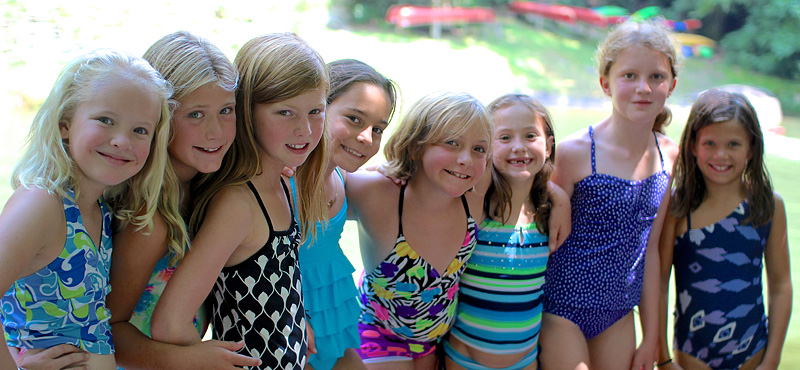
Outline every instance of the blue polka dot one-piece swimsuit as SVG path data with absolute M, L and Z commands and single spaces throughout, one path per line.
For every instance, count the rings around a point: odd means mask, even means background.
M 646 249 L 652 225 L 656 217 L 659 206 L 668 185 L 669 176 L 665 170 L 663 157 L 654 131 L 654 135 L 662 169 L 644 180 L 629 180 L 596 172 L 594 130 L 590 127 L 592 174 L 577 182 L 571 199 L 572 209 L 572 231 L 562 246 L 552 254 L 546 270 L 544 311 L 572 320 L 583 332 L 587 339 L 594 337 L 623 317 L 635 306 L 639 304 L 643 282 Z
M 757 227 L 742 223 L 748 216 L 747 202 L 742 202 L 731 214 L 714 224 L 698 229 L 692 229 L 691 218 L 687 216 L 688 231 L 675 239 L 673 260 L 676 279 L 676 296 L 674 348 L 691 355 L 706 363 L 713 369 L 737 369 L 751 357 L 767 345 L 767 319 L 764 306 L 762 281 L 763 255 L 772 223 Z

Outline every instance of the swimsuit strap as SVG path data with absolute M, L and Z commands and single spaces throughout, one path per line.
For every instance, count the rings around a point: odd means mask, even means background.
M 589 129 L 589 134 L 591 142 L 591 157 L 592 175 L 596 174 L 596 170 L 595 151 L 595 142 L 593 136 L 593 127 L 589 125 L 588 131 Z
M 656 131 L 653 131 L 654 136 L 656 145 L 660 157 L 662 172 L 664 169 L 664 160 L 663 155 L 661 151 L 660 146 L 658 142 L 658 139 Z
M 688 212 L 686 217 L 687 223 L 687 231 L 690 230 L 691 230 L 691 223 L 690 216 L 690 212 Z
M 265 206 L 258 192 L 250 180 L 246 183 L 251 191 L 254 195 L 257 201 L 268 224 L 270 232 L 275 231 Z M 290 210 L 290 214 L 292 219 L 292 223 L 295 222 L 294 217 L 294 208 L 287 186 L 282 179 L 281 182 L 287 201 Z
M 270 231 L 274 230 L 271 220 L 260 196 L 254 185 L 250 182 L 252 181 L 247 181 L 246 183 L 249 188 L 254 195 L 260 207 L 265 218 L 268 223 L 269 229 Z
M 398 221 L 399 225 L 398 230 L 398 236 L 403 235 L 402 224 L 402 215 L 404 199 L 404 193 L 406 186 L 405 184 L 401 186 L 398 205 Z
M 461 198 L 462 204 L 464 208 L 466 214 L 469 219 L 471 216 L 469 209 L 468 203 L 466 199 L 465 195 L 462 194 Z

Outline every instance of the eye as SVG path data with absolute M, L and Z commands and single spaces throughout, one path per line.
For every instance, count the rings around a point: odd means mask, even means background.
M 445 140 L 445 144 L 452 146 L 458 146 L 458 143 L 454 140 L 447 140 L 446 142 Z
M 498 140 L 502 141 L 506 141 L 510 140 L 510 136 L 508 135 L 500 135 L 498 138 Z
M 653 74 L 652 77 L 655 80 L 660 80 L 664 79 L 664 75 L 663 75 L 659 73 L 655 73 L 657 74 Z
M 740 142 L 736 141 L 733 141 L 729 143 L 729 146 L 732 147 L 738 147 L 742 145 Z
M 220 110 L 219 114 L 226 115 L 233 113 L 233 108 L 231 107 L 226 107 L 221 110 Z
M 277 112 L 278 115 L 285 116 L 291 116 L 292 114 L 292 112 L 288 110 L 281 110 Z
M 138 127 L 133 129 L 133 132 L 137 134 L 143 135 L 147 135 L 149 133 L 147 129 L 143 127 Z
M 200 119 L 204 118 L 205 114 L 201 111 L 193 111 L 187 114 L 188 117 L 194 119 Z
M 384 129 L 380 127 L 373 127 L 372 131 L 378 135 L 382 135 L 384 133 Z
M 357 125 L 360 125 L 361 121 L 358 117 L 350 115 L 345 117 L 349 119 L 349 120 Z
M 313 110 L 309 111 L 309 114 L 314 115 L 318 115 L 325 112 L 324 111 L 323 109 L 311 109 Z
M 486 153 L 486 151 L 487 151 L 485 147 L 480 145 L 478 145 L 473 148 L 473 149 L 475 152 L 482 153 Z
M 102 116 L 104 117 L 98 117 L 96 120 L 104 124 L 109 125 L 113 124 L 113 122 L 110 118 L 106 117 Z
M 534 133 L 528 133 L 527 135 L 526 133 L 526 138 L 532 140 L 538 138 L 538 137 L 539 136 Z
M 704 142 L 703 145 L 711 147 L 715 146 L 715 143 L 713 141 L 709 140 L 708 140 Z
M 635 78 L 635 74 L 631 73 L 626 73 L 622 76 L 627 79 L 631 79 Z

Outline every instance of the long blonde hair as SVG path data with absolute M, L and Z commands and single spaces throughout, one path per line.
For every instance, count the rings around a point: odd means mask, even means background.
M 172 93 L 171 86 L 145 60 L 123 52 L 106 49 L 100 49 L 78 57 L 64 67 L 45 101 L 34 118 L 26 142 L 26 147 L 12 174 L 12 188 L 35 186 L 57 194 L 62 197 L 68 197 L 68 190 L 73 188 L 76 199 L 80 193 L 74 168 L 75 164 L 66 145 L 61 138 L 60 127 L 70 125 L 77 107 L 93 94 L 98 84 L 113 77 L 124 78 L 132 84 L 146 89 L 159 98 L 161 105 L 161 116 L 155 126 L 147 160 L 139 172 L 122 183 L 108 188 L 104 192 L 104 198 L 112 199 L 126 193 L 125 199 L 113 204 L 116 217 L 123 222 L 134 224 L 140 229 L 151 226 L 162 184 L 168 153 L 170 108 L 167 100 Z
M 612 66 L 621 52 L 632 46 L 643 46 L 661 52 L 668 58 L 673 79 L 677 77 L 683 61 L 683 57 L 678 48 L 678 44 L 674 37 L 673 33 L 664 23 L 664 18 L 657 17 L 652 19 L 641 21 L 630 20 L 617 25 L 598 46 L 595 55 L 600 76 L 607 77 Z M 654 121 L 653 129 L 663 134 L 665 128 L 671 121 L 672 115 L 670 109 L 665 105 Z
M 244 184 L 262 171 L 255 136 L 255 120 L 254 109 L 257 104 L 274 103 L 298 96 L 312 90 L 319 89 L 326 95 L 329 88 L 329 79 L 326 65 L 321 56 L 297 35 L 290 33 L 277 33 L 253 38 L 243 45 L 234 60 L 240 74 L 240 82 L 236 97 L 236 136 L 218 171 L 213 174 L 201 177 L 196 186 L 198 197 L 191 218 L 190 229 L 194 234 L 201 225 L 210 200 L 218 192 L 225 187 Z M 296 172 L 298 189 L 296 202 L 297 216 L 304 240 L 315 235 L 317 221 L 325 221 L 327 217 L 327 208 L 323 199 L 317 195 L 323 194 L 324 172 L 328 164 L 329 139 L 326 132 L 317 146 Z
M 384 154 L 387 160 L 385 167 L 387 176 L 406 179 L 414 176 L 419 169 L 419 164 L 423 154 L 428 145 L 441 141 L 446 138 L 457 137 L 462 135 L 471 128 L 476 127 L 481 128 L 483 136 L 487 138 L 490 154 L 494 126 L 489 114 L 481 102 L 467 93 L 449 92 L 438 92 L 427 95 L 413 104 L 406 113 L 385 145 Z
M 228 59 L 223 52 L 207 40 L 186 31 L 180 31 L 166 35 L 158 40 L 142 56 L 173 85 L 174 91 L 171 101 L 174 110 L 179 106 L 181 100 L 206 84 L 214 84 L 227 91 L 234 91 L 238 82 L 238 71 Z M 167 238 L 171 265 L 175 265 L 184 255 L 189 245 L 189 239 L 185 220 L 191 216 L 185 201 L 186 191 L 181 184 L 171 161 L 168 161 L 165 171 L 163 188 L 158 203 L 158 210 L 167 225 Z M 175 131 L 171 129 L 171 139 Z

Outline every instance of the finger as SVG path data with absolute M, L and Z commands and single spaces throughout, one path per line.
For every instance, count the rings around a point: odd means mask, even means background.
M 247 367 L 260 366 L 262 363 L 260 359 L 256 358 L 249 357 L 245 355 L 239 354 L 235 354 L 231 361 L 234 366 L 241 367 Z
M 232 352 L 236 352 L 244 347 L 244 341 L 235 342 L 229 341 L 224 341 L 212 340 L 208 342 L 210 342 L 214 345 Z
M 60 369 L 69 368 L 67 369 L 82 368 L 80 367 L 87 368 L 85 362 L 89 360 L 89 354 L 85 352 L 81 351 L 68 354 L 62 356 L 54 359 L 52 362 L 55 368 Z
M 82 351 L 77 347 L 70 344 L 61 344 L 46 349 L 41 352 L 43 356 L 50 358 L 57 358 L 66 354 Z

